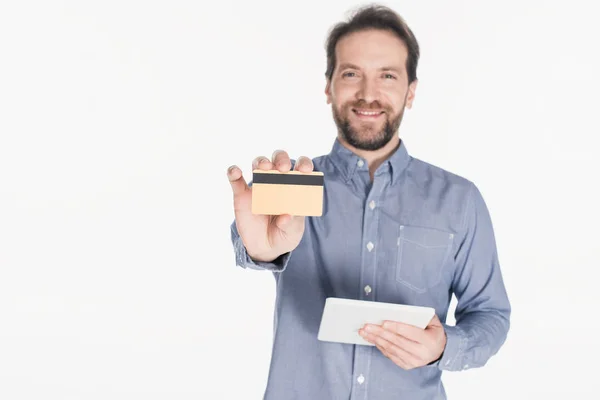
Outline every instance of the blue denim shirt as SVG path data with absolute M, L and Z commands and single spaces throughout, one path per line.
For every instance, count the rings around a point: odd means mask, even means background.
M 479 189 L 469 180 L 410 156 L 403 140 L 397 150 L 376 171 L 372 182 L 366 161 L 345 148 L 336 139 L 330 153 L 313 159 L 315 170 L 323 172 L 325 177 L 323 215 L 319 217 L 307 217 L 304 235 L 298 247 L 270 263 L 252 262 L 240 239 L 234 222 L 231 226 L 231 236 L 237 265 L 252 270 L 271 271 L 276 283 L 272 356 L 264 400 L 337 400 L 446 399 L 446 394 L 441 379 L 442 371 L 456 371 L 483 366 L 505 341 L 509 328 L 510 307 L 501 272 L 491 219 Z M 434 307 L 445 328 L 448 342 L 441 358 L 430 365 L 410 370 L 401 369 L 375 347 L 318 341 L 317 337 L 326 297 L 346 298 Z M 454 326 L 445 323 L 453 292 L 458 300 Z

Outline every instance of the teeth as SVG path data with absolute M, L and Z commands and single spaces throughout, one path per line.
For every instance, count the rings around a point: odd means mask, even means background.
M 368 112 L 360 111 L 355 111 L 359 114 L 362 115 L 373 116 L 378 115 L 381 113 L 379 112 Z

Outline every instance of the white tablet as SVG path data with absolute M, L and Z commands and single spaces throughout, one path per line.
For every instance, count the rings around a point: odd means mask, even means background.
M 397 321 L 413 325 L 424 329 L 434 316 L 435 308 L 418 306 L 379 302 L 329 297 L 326 301 L 318 334 L 318 340 L 333 342 L 375 346 L 362 338 L 358 332 L 366 323 L 381 324 L 386 320 Z

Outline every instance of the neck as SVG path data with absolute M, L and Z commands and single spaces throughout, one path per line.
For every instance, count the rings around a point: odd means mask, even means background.
M 341 137 L 341 135 L 337 135 L 341 144 L 355 154 L 365 159 L 369 168 L 371 180 L 373 180 L 374 174 L 378 167 L 396 151 L 400 144 L 400 139 L 398 135 L 394 135 L 390 141 L 383 147 L 377 150 L 366 150 L 358 149 L 352 146 Z

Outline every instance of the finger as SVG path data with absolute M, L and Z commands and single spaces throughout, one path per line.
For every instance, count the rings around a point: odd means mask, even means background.
M 389 354 L 385 356 L 388 358 L 397 365 L 405 370 L 410 370 L 415 368 L 416 366 L 410 364 L 400 357 L 397 356 L 393 354 Z
M 263 156 L 258 156 L 253 160 L 252 164 L 252 168 L 253 170 L 257 169 L 266 170 L 270 170 L 274 167 L 273 166 L 271 162 L 267 157 Z
M 305 217 L 301 216 L 295 216 L 287 214 L 284 214 L 277 216 L 275 222 L 276 226 L 281 230 L 286 233 L 292 233 L 298 230 L 303 230 L 304 228 L 303 222 Z
M 281 150 L 277 150 L 273 152 L 272 159 L 273 168 L 278 170 L 281 172 L 286 172 L 290 171 L 291 167 L 291 161 L 287 152 Z
M 234 196 L 237 196 L 249 189 L 247 184 L 243 176 L 241 169 L 234 165 L 228 168 L 227 173 L 228 178 L 231 185 Z
M 426 363 L 421 361 L 421 360 L 406 352 L 402 349 L 396 346 L 389 353 L 388 358 L 395 362 L 394 360 L 400 360 L 404 364 L 403 369 L 411 369 L 422 366 Z
M 306 173 L 309 173 L 313 171 L 314 167 L 312 160 L 309 158 L 304 156 L 300 156 L 297 160 L 294 166 L 294 170 Z
M 280 230 L 286 231 L 289 227 L 290 226 L 293 219 L 292 215 L 287 214 L 283 214 L 276 217 L 275 224 Z
M 382 325 L 383 329 L 389 330 L 402 336 L 410 340 L 420 343 L 424 343 L 426 340 L 426 334 L 424 330 L 418 327 L 409 324 L 405 324 L 397 321 L 385 321 Z
M 391 356 L 386 349 L 379 345 L 380 344 L 373 343 L 380 351 L 383 355 L 389 358 Z
M 369 332 L 363 328 L 359 330 L 359 333 L 364 339 L 380 348 L 384 354 L 388 353 L 391 347 L 391 343 L 378 335 Z
M 365 326 L 365 330 L 374 335 L 379 336 L 388 341 L 401 348 L 413 356 L 418 358 L 424 356 L 427 350 L 423 344 L 413 341 L 402 336 L 390 330 L 384 328 L 375 324 L 368 324 Z
M 407 368 L 418 366 L 419 361 L 416 357 L 393 343 L 382 337 L 381 336 L 364 331 L 362 332 L 366 332 L 365 339 L 377 346 L 378 349 L 387 357 L 391 359 L 394 357 L 400 361 L 399 363 L 395 361 L 398 365 L 404 367 L 402 368 L 409 367 Z
M 385 350 L 384 354 L 398 365 L 405 369 L 411 369 L 423 365 L 423 364 L 419 358 L 407 352 L 401 348 L 393 344 L 388 342 L 390 344 L 385 346 L 379 343 L 376 344 L 377 347 Z
M 396 362 L 397 364 L 403 366 L 407 364 L 401 359 L 400 358 L 389 353 L 387 349 L 378 344 L 373 344 L 379 349 L 382 354 L 388 358 L 396 357 L 397 358 L 399 362 Z

